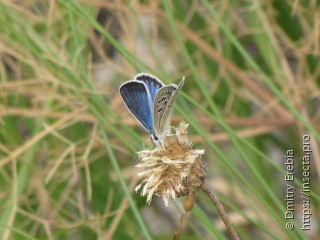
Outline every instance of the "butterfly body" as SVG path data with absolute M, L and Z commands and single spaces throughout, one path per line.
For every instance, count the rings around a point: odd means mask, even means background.
M 183 86 L 184 77 L 178 86 L 174 84 L 165 85 L 156 77 L 150 74 L 141 73 L 136 75 L 134 79 L 126 82 L 121 85 L 119 90 L 124 102 L 129 110 L 133 115 L 152 136 L 151 138 L 157 141 L 163 132 L 169 127 L 171 114 L 176 98 L 177 94 Z

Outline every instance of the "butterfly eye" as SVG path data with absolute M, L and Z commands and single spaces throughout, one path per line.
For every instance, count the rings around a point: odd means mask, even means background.
M 158 138 L 157 136 L 153 134 L 154 139 L 155 139 L 157 142 Z

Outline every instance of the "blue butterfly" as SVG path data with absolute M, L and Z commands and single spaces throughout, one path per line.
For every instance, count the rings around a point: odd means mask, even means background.
M 169 128 L 171 115 L 173 109 L 172 107 L 175 102 L 177 94 L 184 84 L 184 77 L 178 85 L 172 84 L 166 85 L 153 75 L 145 73 L 141 73 L 136 75 L 134 79 L 126 82 L 121 85 L 119 90 L 124 102 L 129 110 L 133 115 L 151 135 L 154 140 L 158 140 L 162 133 Z

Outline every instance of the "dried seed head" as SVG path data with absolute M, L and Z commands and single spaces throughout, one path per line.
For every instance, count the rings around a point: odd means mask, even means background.
M 154 194 L 162 197 L 167 207 L 168 203 L 170 197 L 174 199 L 180 196 L 184 196 L 188 194 L 192 194 L 198 190 L 199 190 L 205 179 L 205 165 L 201 158 L 204 153 L 204 150 L 193 149 L 190 141 L 188 140 L 187 131 L 188 124 L 182 122 L 176 130 L 175 134 L 164 136 L 161 143 L 152 150 L 144 150 L 138 153 L 140 161 L 140 163 L 135 166 L 144 170 L 137 175 L 144 180 L 135 189 L 137 192 L 142 187 L 141 194 L 143 196 L 147 196 L 147 203 L 150 203 Z

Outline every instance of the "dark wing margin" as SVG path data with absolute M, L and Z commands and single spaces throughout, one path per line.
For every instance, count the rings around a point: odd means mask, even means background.
M 143 81 L 146 85 L 150 93 L 152 102 L 151 101 L 151 106 L 153 106 L 154 101 L 157 91 L 165 85 L 156 77 L 150 74 L 144 73 L 140 73 L 135 76 L 135 80 Z
M 129 110 L 133 115 L 144 127 L 148 132 L 153 133 L 153 118 L 151 106 L 151 98 L 150 94 L 147 89 L 146 83 L 139 81 L 132 80 L 127 82 L 126 82 L 120 86 L 119 90 L 124 102 Z

